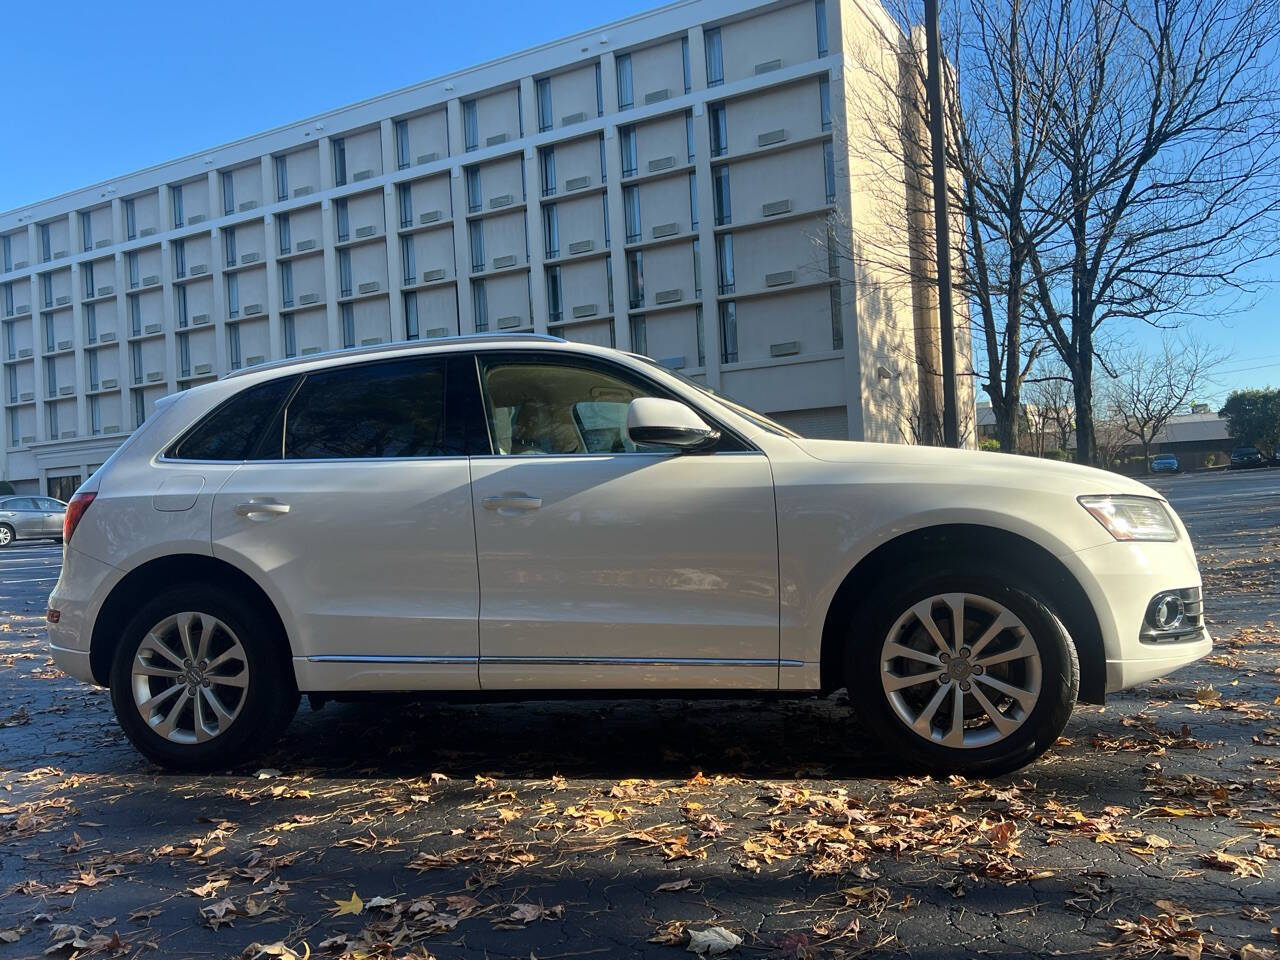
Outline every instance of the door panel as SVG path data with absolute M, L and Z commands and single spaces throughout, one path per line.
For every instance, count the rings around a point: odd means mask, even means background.
M 472 458 L 474 510 L 481 589 L 480 629 L 481 685 L 486 688 L 565 687 L 633 688 L 651 686 L 775 688 L 778 682 L 777 536 L 771 473 L 766 457 L 757 453 L 725 453 L 701 456 L 631 453 L 614 455 L 489 456 Z
M 474 688 L 476 684 L 478 594 L 468 464 L 464 457 L 391 460 L 249 463 L 239 468 L 214 499 L 212 534 L 215 554 L 259 572 L 292 617 L 294 657 L 324 658 L 299 665 L 299 676 L 336 684 L 327 689 Z

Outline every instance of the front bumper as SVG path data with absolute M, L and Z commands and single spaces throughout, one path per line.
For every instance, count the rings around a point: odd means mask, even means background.
M 1157 593 L 1201 586 L 1200 570 L 1184 529 L 1178 542 L 1109 543 L 1062 557 L 1088 595 L 1098 619 L 1105 653 L 1106 692 L 1110 693 L 1159 677 L 1208 655 L 1213 643 L 1206 629 L 1187 639 L 1154 643 L 1140 639 L 1148 605 Z

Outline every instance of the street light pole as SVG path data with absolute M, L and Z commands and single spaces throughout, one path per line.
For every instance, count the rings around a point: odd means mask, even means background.
M 959 447 L 956 401 L 955 347 L 950 247 L 942 97 L 942 72 L 938 0 L 924 0 L 927 65 L 926 87 L 931 147 L 936 258 L 943 386 L 943 432 L 945 446 Z

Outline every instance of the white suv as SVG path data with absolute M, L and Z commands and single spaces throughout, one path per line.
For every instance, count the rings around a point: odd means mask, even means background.
M 356 691 L 564 691 L 815 692 L 845 687 L 869 737 L 920 769 L 990 775 L 1026 764 L 1055 741 L 1075 703 L 1164 674 L 1209 652 L 1196 560 L 1183 524 L 1155 490 L 1107 472 L 1013 456 L 932 448 L 807 439 L 642 357 L 540 336 L 447 339 L 258 367 L 169 398 L 76 494 L 68 509 L 64 566 L 47 611 L 54 659 L 74 677 L 109 686 L 120 725 L 140 751 L 164 765 L 202 769 L 238 761 L 269 744 L 292 718 L 301 692 L 342 696 Z

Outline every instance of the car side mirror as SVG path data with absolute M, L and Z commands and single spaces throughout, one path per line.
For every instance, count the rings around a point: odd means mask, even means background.
M 689 407 L 677 401 L 659 398 L 645 397 L 632 400 L 628 407 L 627 426 L 628 436 L 637 445 L 645 444 L 670 447 L 682 452 L 691 452 L 711 446 L 720 438 L 720 432 L 707 424 Z

